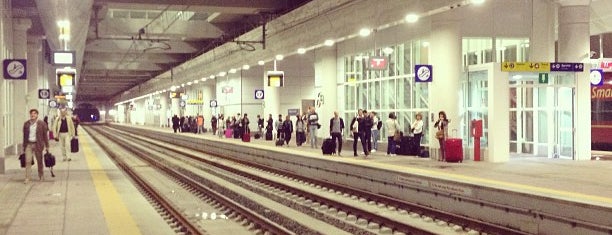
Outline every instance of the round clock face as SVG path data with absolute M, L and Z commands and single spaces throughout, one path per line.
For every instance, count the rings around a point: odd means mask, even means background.
M 596 85 L 600 84 L 600 83 L 602 79 L 601 73 L 597 71 L 592 71 L 590 74 L 590 78 L 591 84 Z
M 23 63 L 19 61 L 13 61 L 9 63 L 6 69 L 8 75 L 14 78 L 18 78 L 22 76 L 23 75 L 25 71 L 25 67 Z

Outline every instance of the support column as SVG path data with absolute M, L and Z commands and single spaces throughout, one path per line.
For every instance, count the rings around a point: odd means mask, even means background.
M 206 85 L 201 88 L 202 92 L 202 101 L 203 99 L 202 110 L 204 110 L 200 113 L 203 115 L 205 122 L 204 126 L 209 126 L 212 115 L 215 115 L 214 110 L 215 112 L 214 108 L 210 108 L 210 100 L 213 100 L 215 96 L 214 94 L 215 90 L 214 87 L 210 86 L 211 85 Z
M 43 79 L 41 79 L 39 75 L 40 53 L 41 45 L 40 40 L 36 39 L 33 41 L 29 41 L 27 44 L 27 82 L 27 107 L 32 108 L 37 108 L 39 111 L 39 115 L 42 120 L 47 113 L 48 105 L 43 105 L 47 100 L 43 100 L 38 98 L 38 90 L 47 87 Z
M 167 127 L 168 125 L 168 102 L 168 98 L 169 94 L 165 92 L 160 94 L 160 103 L 161 109 L 159 110 L 160 114 L 159 119 L 160 117 L 160 123 L 162 127 Z M 170 117 L 171 118 L 172 114 Z
M 571 1 L 561 1 L 561 6 L 558 13 L 559 24 L 558 35 L 558 62 L 581 62 L 586 64 L 584 72 L 576 74 L 575 106 L 574 113 L 574 142 L 575 160 L 590 160 L 591 156 L 591 127 L 590 129 L 591 117 L 590 80 L 589 81 L 590 33 L 590 27 L 589 23 L 590 17 L 590 0 L 575 0 Z
M 316 110 L 319 116 L 319 122 L 322 126 L 318 132 L 319 137 L 325 137 L 329 135 L 329 120 L 333 115 L 333 111 L 338 111 L 337 96 L 338 92 L 337 81 L 337 50 L 335 45 L 334 47 L 318 49 L 315 53 L 315 63 L 314 67 L 315 71 L 315 90 L 316 94 L 314 94 L 315 100 Z M 345 119 L 345 125 L 348 126 L 347 121 Z M 322 96 L 318 96 L 319 91 Z M 318 105 L 319 101 L 321 105 Z
M 181 109 L 180 106 L 180 98 L 172 98 L 171 101 L 171 107 L 172 115 L 177 115 L 179 117 L 183 116 L 182 115 Z
M 22 124 L 29 118 L 28 110 L 34 108 L 38 108 L 35 106 L 28 106 L 28 80 L 15 80 L 9 82 L 12 82 L 14 86 L 13 100 L 14 108 L 13 116 L 15 125 L 14 126 L 14 130 L 13 137 L 15 141 L 15 154 L 17 154 L 19 150 L 18 149 L 21 144 L 23 136 Z M 13 58 L 18 59 L 27 59 L 27 31 L 31 26 L 32 24 L 30 19 L 16 18 L 13 21 Z M 32 68 L 27 67 L 27 71 Z M 29 61 L 26 66 L 30 64 Z
M 555 13 L 555 3 L 551 3 L 547 1 L 532 1 L 532 18 L 533 16 L 531 36 L 529 47 L 529 61 L 544 62 L 554 61 L 555 37 L 555 29 L 551 26 L 555 25 L 554 19 Z
M 268 87 L 268 79 L 265 71 L 264 70 L 263 78 L 263 82 L 264 92 L 265 96 L 263 102 L 263 108 L 264 112 L 263 116 L 266 121 L 269 114 L 272 114 L 273 120 L 277 120 L 278 114 L 282 114 L 286 115 L 286 111 L 281 113 L 280 106 L 280 89 L 282 88 L 276 87 Z
M 445 111 L 449 120 L 449 135 L 452 134 L 451 130 L 456 129 L 459 131 L 458 135 L 461 136 L 461 117 L 463 116 L 462 103 L 463 98 L 460 84 L 461 72 L 461 51 L 462 49 L 459 25 L 460 20 L 452 12 L 439 16 L 435 16 L 432 20 L 432 29 L 430 37 L 430 60 L 433 67 L 433 82 L 431 83 L 430 106 L 429 142 L 434 149 L 429 153 L 436 155 L 440 146 L 435 136 L 436 129 L 432 127 L 438 118 L 438 111 Z

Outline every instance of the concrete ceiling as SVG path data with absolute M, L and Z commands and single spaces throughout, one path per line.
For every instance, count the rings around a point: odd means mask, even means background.
M 45 36 L 50 50 L 64 50 L 64 42 L 59 40 L 59 28 L 57 24 L 58 20 L 70 20 L 70 40 L 65 43 L 67 49 L 76 51 L 77 61 L 77 69 L 80 75 L 77 86 L 76 100 L 87 102 L 105 101 L 166 71 L 215 47 L 232 40 L 238 36 L 253 29 L 310 1 L 311 0 L 181 0 L 42 0 L 13 0 L 12 5 L 15 17 L 27 17 L 32 19 L 33 25 L 28 34 L 33 35 Z M 252 48 L 256 43 L 245 44 L 246 49 Z
M 66 43 L 67 49 L 77 51 L 77 69 L 80 75 L 77 86 L 77 102 L 101 102 L 106 101 L 161 74 L 166 74 L 173 68 L 237 37 L 275 18 L 301 6 L 313 0 L 194 0 L 12 0 L 13 17 L 24 17 L 31 18 L 33 23 L 32 28 L 28 31 L 29 35 L 45 37 L 50 50 L 62 50 L 65 46 L 59 39 L 57 20 L 69 20 L 71 39 Z M 591 34 L 612 35 L 612 0 L 591 0 Z M 247 50 L 262 47 L 257 43 L 240 44 Z M 612 36 L 602 38 L 611 42 L 603 45 L 612 44 Z

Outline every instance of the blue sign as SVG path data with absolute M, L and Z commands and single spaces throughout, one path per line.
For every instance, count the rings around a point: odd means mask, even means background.
M 604 82 L 603 75 L 603 70 L 601 69 L 591 69 L 590 72 L 590 81 L 592 86 L 602 86 Z
M 555 71 L 566 72 L 583 72 L 584 70 L 584 64 L 582 63 L 551 63 L 550 66 L 550 70 L 551 72 Z
M 415 65 L 415 82 L 432 82 L 433 76 L 432 69 L 432 65 Z
M 264 99 L 264 90 L 260 89 L 256 89 L 254 94 L 254 98 L 257 100 L 260 100 Z
M 3 74 L 5 79 L 18 79 L 23 80 L 27 78 L 27 75 L 26 60 L 22 59 L 7 59 L 3 61 Z

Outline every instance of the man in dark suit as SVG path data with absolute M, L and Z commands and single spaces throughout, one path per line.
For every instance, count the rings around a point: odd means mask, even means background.
M 31 176 L 31 163 L 34 156 L 36 157 L 39 180 L 44 181 L 43 168 L 44 165 L 42 157 L 43 157 L 42 151 L 49 148 L 48 133 L 49 130 L 47 124 L 43 121 L 38 119 L 38 110 L 34 109 L 30 109 L 30 119 L 23 124 L 23 151 L 25 154 L 25 178 L 24 183 L 26 184 L 30 182 Z

